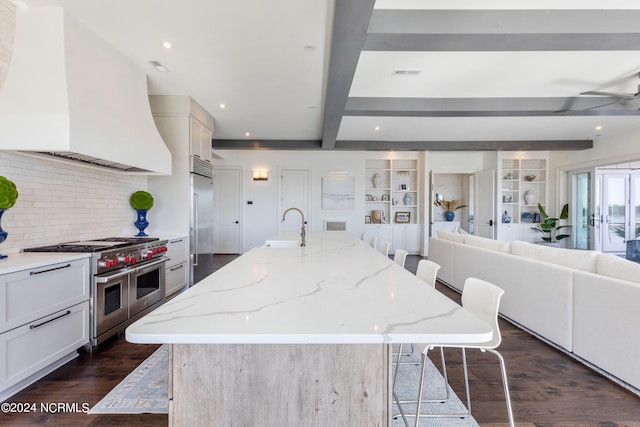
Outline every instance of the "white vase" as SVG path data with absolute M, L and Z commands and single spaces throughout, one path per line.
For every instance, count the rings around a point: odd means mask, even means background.
M 380 174 L 379 173 L 375 173 L 372 178 L 372 182 L 374 187 L 375 188 L 379 187 L 382 183 L 382 178 Z
M 527 190 L 524 194 L 524 198 L 526 206 L 527 205 L 536 205 L 537 203 L 537 199 L 536 194 L 531 191 L 533 190 Z

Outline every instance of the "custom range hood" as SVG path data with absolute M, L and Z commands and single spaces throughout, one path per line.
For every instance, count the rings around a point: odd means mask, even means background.
M 16 9 L 15 41 L 7 77 L 0 90 L 0 149 L 22 151 L 129 173 L 171 174 L 171 156 L 154 123 L 149 104 L 146 75 L 140 68 L 82 24 L 57 7 L 38 7 Z

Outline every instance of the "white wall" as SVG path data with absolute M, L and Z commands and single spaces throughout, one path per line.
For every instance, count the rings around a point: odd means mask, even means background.
M 136 219 L 136 214 L 129 204 L 129 197 L 134 191 L 147 189 L 147 176 L 126 175 L 101 169 L 96 169 L 14 153 L 0 151 L 0 174 L 15 183 L 19 193 L 19 197 L 15 205 L 4 213 L 1 226 L 8 234 L 7 240 L 0 245 L 0 253 L 18 252 L 21 248 L 38 246 L 77 240 L 115 236 L 133 236 L 138 232 L 133 223 Z M 153 223 L 153 209 L 149 212 L 148 220 Z
M 551 151 L 549 157 L 549 182 L 548 189 L 550 193 L 548 199 L 551 210 L 556 212 L 556 208 L 566 202 L 566 183 L 563 176 L 563 172 L 584 168 L 609 165 L 640 160 L 640 134 L 623 134 L 605 135 L 597 138 L 592 149 L 577 151 Z
M 344 151 L 292 151 L 270 150 L 257 151 L 245 150 L 216 150 L 216 154 L 224 159 L 214 160 L 214 165 L 242 166 L 244 171 L 243 184 L 243 251 L 262 245 L 264 241 L 278 232 L 278 172 L 279 168 L 288 167 L 308 167 L 311 171 L 310 177 L 311 193 L 311 214 L 305 213 L 305 217 L 311 218 L 307 230 L 322 230 L 324 219 L 348 219 L 348 232 L 358 235 L 364 230 L 365 205 L 364 201 L 365 187 L 365 159 L 419 159 L 422 153 L 414 152 L 366 152 Z M 328 176 L 330 171 L 346 171 L 348 176 L 355 176 L 355 208 L 350 210 L 323 210 L 321 203 L 321 177 Z M 255 169 L 269 170 L 269 181 L 252 181 L 252 172 Z M 247 201 L 252 201 L 253 205 L 247 205 Z

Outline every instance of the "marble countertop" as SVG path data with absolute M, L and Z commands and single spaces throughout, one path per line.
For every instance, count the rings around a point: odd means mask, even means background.
M 49 265 L 64 262 L 73 261 L 78 259 L 89 258 L 92 254 L 84 253 L 49 253 L 27 252 L 22 252 L 18 253 L 7 253 L 8 257 L 4 259 L 0 259 L 0 274 L 7 274 L 23 270 L 39 268 Z
M 308 232 L 306 246 L 262 247 L 254 248 L 128 327 L 126 331 L 126 340 L 136 343 L 193 343 L 254 344 L 277 343 L 289 344 L 308 343 L 364 343 L 419 342 L 424 343 L 483 342 L 492 339 L 491 327 L 431 287 L 348 232 Z M 295 241 L 296 234 L 284 233 L 268 240 Z

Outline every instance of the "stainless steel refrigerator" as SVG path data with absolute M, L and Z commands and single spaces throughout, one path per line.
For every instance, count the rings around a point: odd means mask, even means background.
M 214 214 L 214 199 L 213 166 L 209 163 L 192 156 L 191 161 L 191 215 L 190 238 L 190 286 L 192 286 L 213 272 L 214 268 L 213 264 L 214 232 L 213 224 Z

